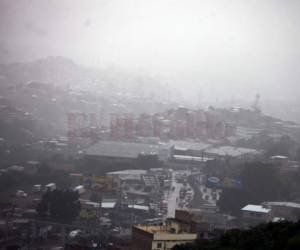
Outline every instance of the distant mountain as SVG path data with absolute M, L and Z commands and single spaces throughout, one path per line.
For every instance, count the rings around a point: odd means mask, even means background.
M 67 87 L 85 90 L 110 92 L 112 93 L 123 92 L 127 92 L 134 95 L 145 96 L 149 96 L 163 98 L 166 93 L 170 94 L 170 89 L 161 83 L 154 77 L 140 73 L 129 73 L 117 68 L 98 69 L 81 66 L 68 59 L 61 57 L 49 57 L 47 58 L 28 63 L 0 64 L 0 83 L 9 85 L 14 84 L 22 84 L 34 81 L 57 85 L 61 87 Z
M 164 101 L 171 91 L 157 79 L 151 76 L 141 73 L 129 73 L 117 68 L 97 69 L 81 66 L 68 59 L 61 57 L 51 57 L 27 63 L 0 64 L 0 97 L 5 97 L 15 107 L 19 109 L 24 113 L 29 113 L 43 131 L 47 131 L 49 135 L 56 134 L 64 134 L 68 129 L 69 124 L 67 119 L 70 112 L 76 111 L 86 113 L 94 113 L 101 117 L 101 125 L 109 125 L 110 113 L 152 113 L 168 109 L 172 103 Z M 10 115 L 5 113 L 1 116 L 4 119 Z

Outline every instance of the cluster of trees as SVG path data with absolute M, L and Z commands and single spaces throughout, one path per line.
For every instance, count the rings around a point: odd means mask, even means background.
M 242 187 L 241 189 L 224 189 L 222 193 L 221 197 L 218 203 L 221 211 L 225 213 L 230 213 L 235 215 L 239 215 L 240 209 L 244 206 L 248 204 L 259 204 L 265 201 L 269 201 L 288 200 L 292 197 L 289 196 L 297 189 L 300 188 L 300 175 L 295 175 L 291 178 L 287 179 L 280 176 L 279 171 L 277 167 L 269 163 L 257 162 L 249 163 L 244 166 L 241 173 Z
M 81 205 L 79 200 L 79 196 L 78 192 L 75 192 L 67 190 L 55 190 L 50 192 L 46 192 L 43 196 L 41 201 L 37 207 L 37 211 L 40 218 L 49 218 L 49 219 L 61 222 L 65 222 L 69 223 L 73 221 L 79 214 L 81 209 Z
M 229 231 L 222 235 L 218 238 L 210 240 L 199 240 L 194 243 L 190 244 L 176 245 L 178 246 L 173 247 L 173 250 L 255 250 L 300 250 L 300 222 L 295 223 L 286 221 L 284 222 L 263 224 L 253 228 L 249 230 L 233 230 Z
M 259 136 L 248 139 L 249 140 L 242 139 L 238 142 L 238 146 L 245 147 L 255 148 L 260 149 L 265 151 L 266 156 L 281 155 L 287 156 L 291 158 L 291 159 L 300 160 L 300 149 L 299 142 L 293 138 L 289 136 L 283 136 L 279 139 L 275 139 L 271 137 L 267 134 L 263 132 L 259 135 Z
M 38 168 L 37 173 L 33 174 L 29 174 L 22 172 L 15 171 L 11 171 L 5 172 L 0 175 L 0 200 L 8 200 L 10 195 L 14 195 L 16 190 L 21 189 L 27 191 L 31 191 L 33 185 L 38 184 L 42 184 L 44 185 L 49 183 L 54 182 L 61 188 L 68 188 L 71 183 L 71 179 L 69 175 L 66 171 L 62 170 L 54 169 L 49 168 L 46 164 L 42 164 L 41 168 Z

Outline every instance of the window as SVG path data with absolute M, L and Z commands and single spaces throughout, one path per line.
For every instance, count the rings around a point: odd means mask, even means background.
M 162 243 L 158 242 L 160 243 L 157 243 L 157 248 L 162 248 Z

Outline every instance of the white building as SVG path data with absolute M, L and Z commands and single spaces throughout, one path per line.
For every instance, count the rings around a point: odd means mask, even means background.
M 241 209 L 242 211 L 242 218 L 243 226 L 244 228 L 248 228 L 252 226 L 255 226 L 259 224 L 268 222 L 272 220 L 272 216 L 271 209 L 260 205 L 253 205 L 249 204 Z

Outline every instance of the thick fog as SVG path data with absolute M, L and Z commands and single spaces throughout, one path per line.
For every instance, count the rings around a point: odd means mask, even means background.
M 63 56 L 69 58 L 82 65 L 103 68 L 110 66 L 119 67 L 130 72 L 141 71 L 158 77 L 169 85 L 180 90 L 184 98 L 196 103 L 199 99 L 207 101 L 220 101 L 242 99 L 252 101 L 255 94 L 259 92 L 264 100 L 289 100 L 297 103 L 300 96 L 299 78 L 300 74 L 300 0 L 265 0 L 261 1 L 235 0 L 97 0 L 37 0 L 25 1 L 0 0 L 0 54 L 1 62 L 30 61 L 49 56 Z
M 98 250 L 163 250 L 282 249 L 300 249 L 300 0 L 0 0 L 0 250 L 42 249 L 55 250 L 91 249 Z

